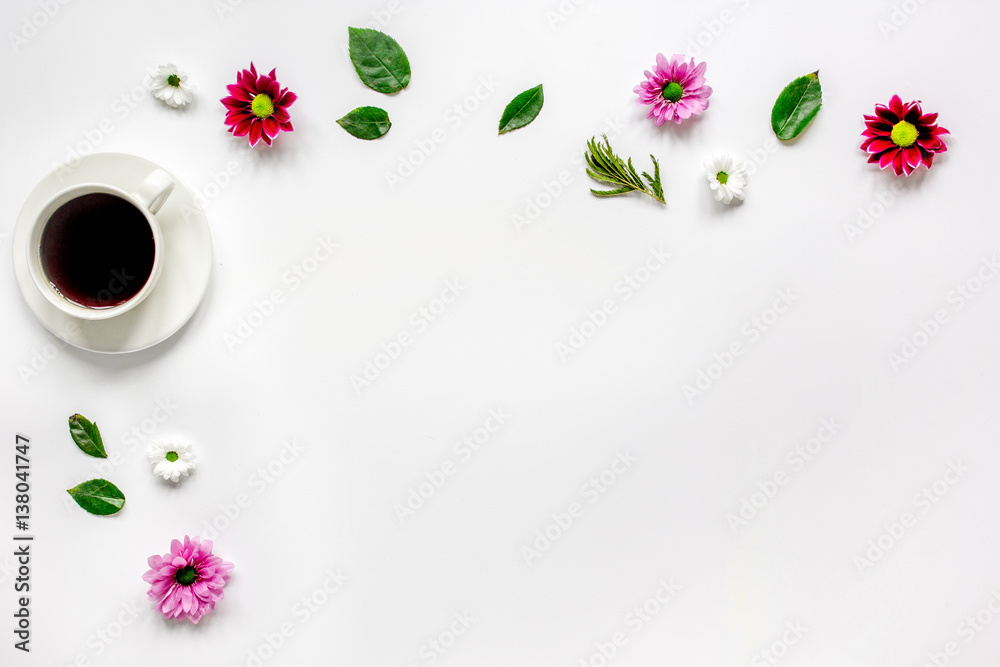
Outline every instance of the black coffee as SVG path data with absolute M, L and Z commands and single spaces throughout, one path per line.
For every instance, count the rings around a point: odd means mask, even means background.
M 42 233 L 40 253 L 42 268 L 53 287 L 70 301 L 89 308 L 109 308 L 127 301 L 140 291 L 151 274 L 155 254 L 152 230 L 143 213 L 127 200 L 111 194 L 95 193 L 77 197 L 58 208 L 51 216 Z

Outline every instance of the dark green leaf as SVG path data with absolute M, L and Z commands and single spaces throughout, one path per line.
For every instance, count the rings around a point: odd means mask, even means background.
M 349 27 L 349 55 L 361 80 L 369 87 L 381 93 L 390 94 L 398 92 L 407 86 L 410 80 L 411 73 L 409 61 L 404 51 L 392 37 L 374 29 Z
M 91 456 L 101 458 L 107 458 L 100 433 L 96 424 L 91 422 L 79 414 L 74 414 L 69 419 L 69 427 L 72 438 L 80 449 L 85 453 Z
M 544 103 L 543 88 L 541 84 L 535 87 L 525 91 L 515 97 L 506 107 L 499 122 L 499 135 L 525 126 L 533 121 L 539 113 Z
M 771 121 L 773 131 L 779 139 L 788 140 L 795 138 L 806 128 L 818 112 L 822 104 L 822 93 L 817 71 L 798 78 L 787 85 L 777 99 L 772 110 Z
M 125 498 L 121 491 L 113 484 L 103 479 L 95 479 L 84 482 L 67 491 L 81 508 L 92 514 L 103 516 L 112 515 L 120 511 L 125 503 Z
M 364 106 L 353 110 L 337 121 L 348 133 L 360 139 L 373 140 L 385 135 L 389 131 L 391 124 L 387 112 L 381 108 L 369 106 Z

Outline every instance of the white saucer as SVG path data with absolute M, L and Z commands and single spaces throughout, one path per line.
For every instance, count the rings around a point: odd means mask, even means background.
M 163 341 L 177 331 L 191 318 L 205 294 L 212 266 L 211 238 L 207 220 L 191 189 L 165 168 L 143 157 L 121 153 L 98 153 L 82 157 L 75 167 L 56 170 L 44 177 L 28 196 L 19 214 L 12 240 L 14 271 L 19 288 L 29 307 L 48 330 L 59 338 L 82 349 L 104 353 L 121 353 L 142 350 Z M 145 176 L 155 169 L 165 169 L 175 180 L 175 189 L 157 214 L 163 233 L 164 265 L 156 286 L 140 304 L 128 312 L 106 320 L 87 321 L 72 317 L 58 309 L 41 294 L 31 279 L 27 265 L 28 229 L 47 201 L 58 192 L 73 185 L 94 182 L 106 182 L 130 192 L 137 188 Z

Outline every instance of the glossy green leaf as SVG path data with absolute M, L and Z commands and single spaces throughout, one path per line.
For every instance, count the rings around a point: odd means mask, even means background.
M 533 121 L 537 116 L 542 108 L 544 101 L 542 84 L 525 91 L 515 97 L 506 107 L 499 122 L 499 135 L 525 126 Z
M 390 130 L 391 122 L 386 111 L 378 107 L 364 106 L 353 110 L 337 121 L 348 133 L 360 139 L 372 140 L 383 136 Z
M 91 456 L 101 458 L 107 458 L 100 433 L 96 424 L 92 423 L 80 414 L 74 414 L 69 419 L 69 427 L 72 438 L 79 448 L 85 453 Z
M 349 55 L 361 80 L 369 87 L 378 92 L 389 94 L 396 93 L 408 85 L 411 75 L 410 64 L 404 51 L 392 37 L 374 29 L 349 27 Z
M 80 507 L 92 514 L 103 516 L 116 514 L 124 507 L 125 501 L 124 495 L 114 484 L 103 479 L 94 479 L 82 483 L 67 491 Z
M 822 93 L 817 71 L 798 78 L 787 85 L 777 99 L 772 110 L 771 121 L 773 131 L 779 139 L 788 140 L 795 138 L 806 128 L 818 112 L 822 104 Z

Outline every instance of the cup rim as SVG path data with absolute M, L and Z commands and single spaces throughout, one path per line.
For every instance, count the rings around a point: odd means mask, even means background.
M 115 185 L 99 182 L 90 182 L 68 186 L 50 197 L 34 220 L 28 234 L 28 241 L 26 249 L 29 274 L 36 288 L 53 305 L 68 315 L 85 320 L 104 320 L 124 314 L 139 305 L 149 294 L 155 286 L 162 268 L 162 231 L 156 218 L 138 201 L 134 195 Z M 103 193 L 117 196 L 129 202 L 143 215 L 152 232 L 154 247 L 153 264 L 145 283 L 139 291 L 128 300 L 113 306 L 102 308 L 92 308 L 73 302 L 56 290 L 48 278 L 41 261 L 41 239 L 47 224 L 57 209 L 75 198 L 95 193 Z

